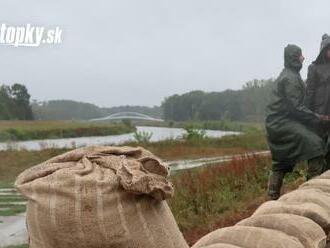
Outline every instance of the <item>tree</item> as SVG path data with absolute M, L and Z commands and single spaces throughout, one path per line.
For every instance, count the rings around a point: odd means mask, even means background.
M 16 113 L 16 117 L 21 120 L 29 120 L 33 119 L 32 108 L 31 110 L 30 101 L 30 93 L 29 95 L 27 88 L 23 85 L 19 84 L 15 84 L 10 87 L 10 93 L 12 98 L 14 102 L 14 107 L 13 111 Z
M 0 118 L 1 120 L 12 119 L 13 117 L 13 115 L 10 110 L 12 105 L 12 99 L 10 98 L 9 91 L 9 87 L 5 85 L 1 85 L 0 88 Z
M 246 83 L 241 90 L 228 90 L 221 92 L 212 92 L 208 93 L 200 91 L 194 91 L 180 95 L 175 95 L 168 97 L 163 101 L 161 106 L 163 110 L 164 119 L 178 121 L 201 120 L 225 120 L 259 121 L 263 119 L 265 109 L 273 80 L 269 79 L 270 80 L 253 80 Z
M 5 120 L 17 119 L 20 120 L 29 120 L 33 119 L 32 110 L 30 104 L 30 96 L 27 89 L 24 85 L 19 84 L 15 84 L 11 86 L 3 85 L 0 86 L 0 119 Z

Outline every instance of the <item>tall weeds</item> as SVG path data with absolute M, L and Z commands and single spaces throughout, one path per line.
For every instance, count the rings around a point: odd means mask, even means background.
M 210 166 L 200 169 L 184 171 L 173 176 L 172 180 L 176 190 L 174 198 L 168 201 L 180 227 L 183 231 L 191 228 L 195 226 L 208 224 L 219 215 L 227 210 L 240 207 L 239 203 L 251 199 L 265 191 L 266 189 L 270 161 L 269 157 L 248 156 L 246 157 L 239 157 L 223 165 L 216 165 Z

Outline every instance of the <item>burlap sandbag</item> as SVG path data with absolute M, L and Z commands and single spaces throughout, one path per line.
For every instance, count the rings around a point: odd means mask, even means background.
M 328 213 L 330 216 L 330 194 L 322 191 L 318 189 L 307 189 L 301 188 L 299 189 L 286 194 L 281 197 L 280 197 L 279 201 L 291 203 L 306 203 L 304 202 L 314 203 L 324 208 Z
M 208 234 L 201 238 L 192 248 L 199 248 L 214 244 L 221 243 L 225 243 L 243 247 L 246 248 L 302 248 L 304 247 L 298 239 L 279 231 L 264 228 L 243 226 L 235 226 L 219 229 Z
M 325 172 L 316 178 L 323 179 L 330 179 L 330 170 L 329 170 Z
M 20 174 L 16 181 L 16 188 L 28 199 L 27 210 L 27 224 L 30 241 L 30 248 L 73 248 L 77 247 L 86 248 L 177 248 L 188 247 L 165 200 L 173 195 L 173 185 L 167 181 L 168 167 L 148 151 L 141 148 L 100 146 L 102 147 L 88 147 L 75 150 L 53 158 L 39 165 L 33 167 Z
M 305 248 L 324 248 L 326 244 L 326 240 L 327 236 L 321 227 L 316 223 L 310 219 L 305 217 L 300 216 L 291 214 L 268 214 L 264 215 L 257 215 L 243 220 L 235 225 L 242 226 L 247 226 L 260 227 L 280 231 L 294 237 L 298 238 Z
M 264 203 L 256 210 L 252 216 L 264 215 L 269 214 L 290 214 L 302 216 L 308 218 L 312 220 L 320 226 L 327 232 L 330 228 L 330 216 L 327 210 L 320 206 L 314 203 L 308 203 L 310 202 L 302 203 L 292 203 L 277 201 L 269 201 Z
M 330 193 L 330 179 L 324 179 L 317 178 L 310 180 L 302 184 L 299 188 L 302 189 L 318 189 L 326 193 Z
M 205 246 L 200 247 L 202 248 L 241 248 L 243 247 L 227 244 L 222 244 L 218 243 L 218 244 L 209 245 Z

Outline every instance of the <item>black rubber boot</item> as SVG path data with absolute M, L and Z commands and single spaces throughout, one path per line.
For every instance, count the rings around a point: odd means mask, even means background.
M 327 163 L 324 157 L 323 156 L 319 156 L 321 157 L 318 157 L 308 160 L 307 171 L 307 180 L 309 180 L 316 176 L 320 175 L 327 170 Z
M 284 176 L 285 176 L 285 172 L 279 171 L 272 171 L 269 177 L 268 188 L 268 193 L 269 197 L 273 200 L 277 200 L 280 196 L 281 194 L 281 190 L 283 182 Z

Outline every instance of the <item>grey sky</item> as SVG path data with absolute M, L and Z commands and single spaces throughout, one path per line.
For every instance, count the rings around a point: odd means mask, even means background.
M 76 0 L 28 0 L 24 1 L 12 0 L 1 0 L 0 5 L 1 15 L 0 22 L 9 25 L 26 25 L 27 23 L 48 28 L 59 26 L 63 29 L 63 43 L 59 45 L 46 45 L 36 48 L 0 46 L 0 82 L 7 84 L 18 82 L 27 85 L 33 99 L 41 100 L 58 99 L 71 99 L 94 103 L 103 106 L 109 106 L 129 104 L 140 105 L 159 105 L 165 96 L 198 89 L 209 91 L 221 91 L 228 88 L 238 89 L 248 80 L 274 77 L 280 72 L 283 62 L 283 47 L 288 43 L 295 43 L 303 48 L 306 61 L 302 76 L 306 78 L 306 67 L 315 58 L 318 51 L 322 34 L 330 31 L 330 0 L 279 0 L 275 1 L 259 0 L 212 0 L 100 0 L 96 1 Z

